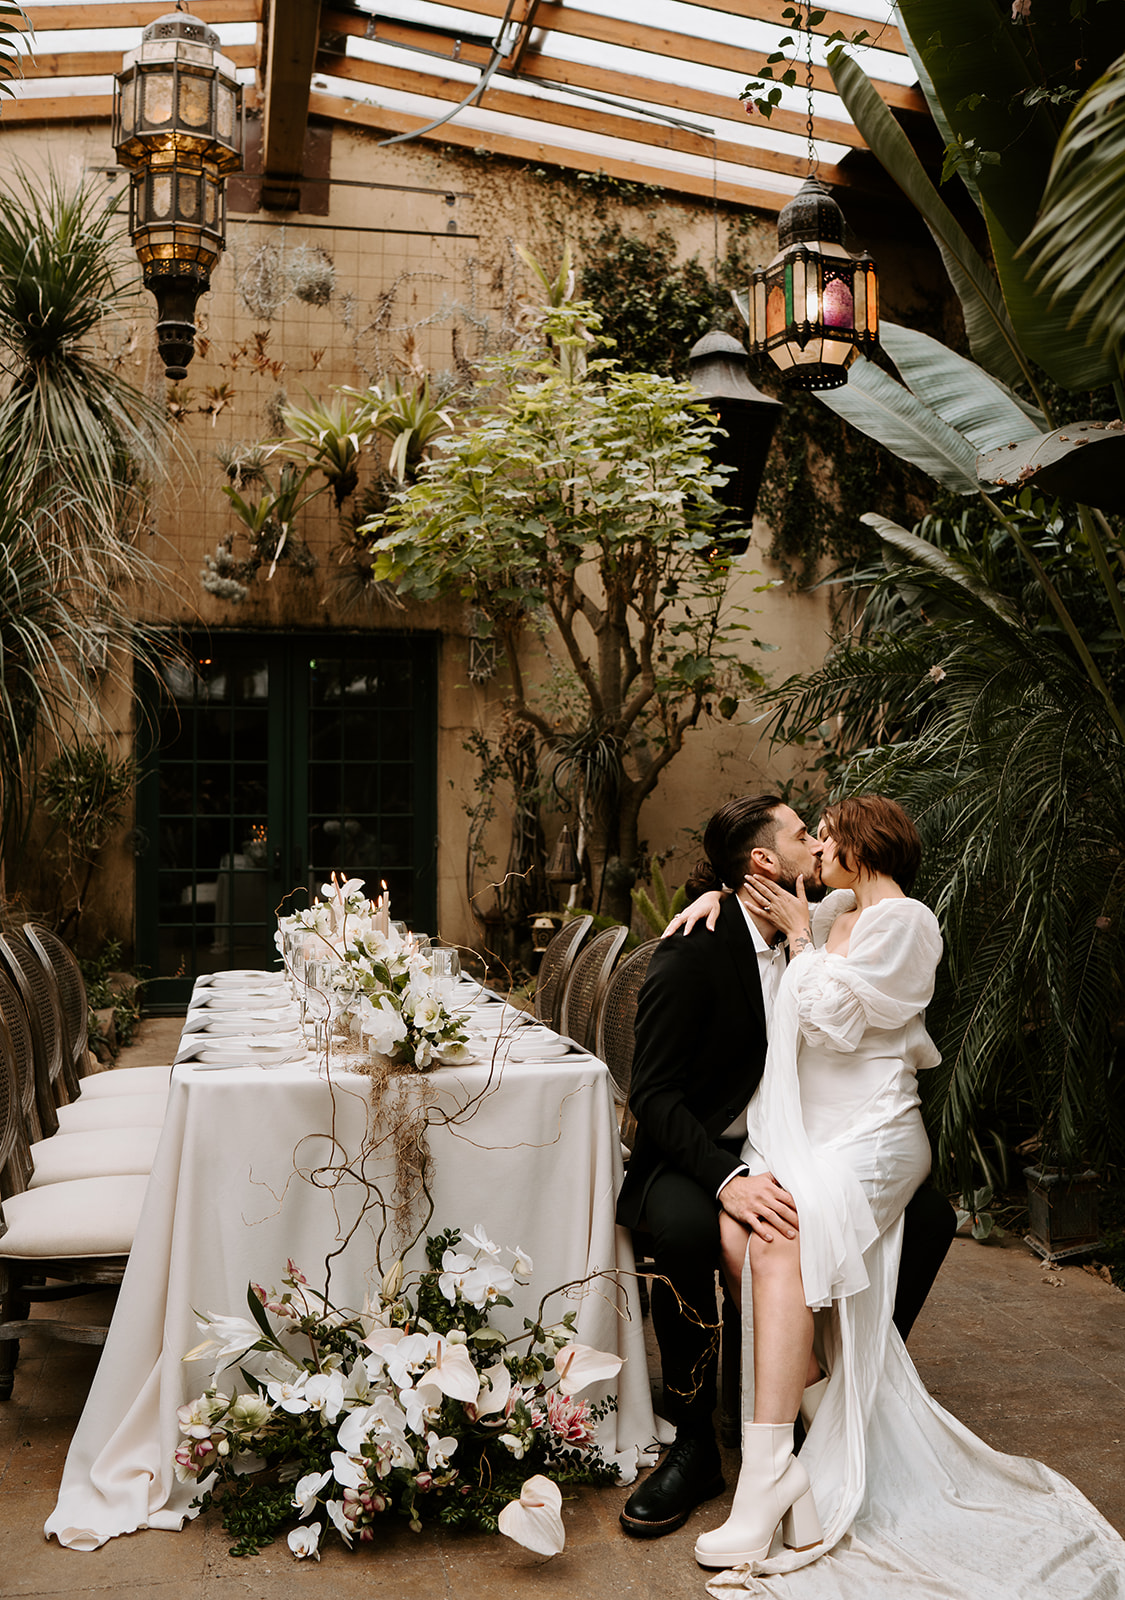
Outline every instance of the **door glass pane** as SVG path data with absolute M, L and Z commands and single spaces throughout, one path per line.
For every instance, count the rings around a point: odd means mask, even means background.
M 168 978 L 233 967 L 270 965 L 272 960 L 271 895 L 268 880 L 268 664 L 260 654 L 248 656 L 219 642 L 206 655 L 197 653 L 189 669 L 179 664 L 165 672 L 165 685 L 175 707 L 161 718 L 158 796 L 160 813 L 156 976 Z
M 394 760 L 399 771 L 410 771 L 416 712 L 413 693 L 415 674 L 401 642 L 376 654 L 314 657 L 309 664 L 309 818 L 308 843 L 311 889 L 328 880 L 332 871 L 364 880 L 369 895 L 377 895 L 383 882 L 389 886 L 395 918 L 413 923 L 416 913 L 416 875 L 413 869 L 416 832 L 410 781 L 386 781 L 387 764 Z
M 373 896 L 387 882 L 395 918 L 433 923 L 436 780 L 433 770 L 436 663 L 432 640 L 391 635 L 326 640 L 324 657 L 315 637 L 212 634 L 187 659 L 165 667 L 161 697 L 150 709 L 155 748 L 139 795 L 138 836 L 148 840 L 138 867 L 138 959 L 160 983 L 149 991 L 153 1006 L 174 1009 L 186 1000 L 194 976 L 216 969 L 275 966 L 275 913 L 282 900 L 293 910 L 335 872 L 362 879 Z

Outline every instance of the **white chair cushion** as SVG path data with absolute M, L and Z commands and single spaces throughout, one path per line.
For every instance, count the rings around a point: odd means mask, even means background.
M 87 1100 L 125 1094 L 163 1092 L 167 1090 L 172 1072 L 171 1066 L 151 1066 L 146 1067 L 109 1069 L 80 1079 L 80 1098 Z
M 94 1129 L 129 1128 L 141 1126 L 158 1127 L 163 1124 L 167 1094 L 111 1095 L 88 1102 L 82 1099 L 58 1109 L 59 1134 L 77 1133 Z
M 29 1148 L 35 1166 L 28 1188 L 35 1189 L 48 1184 L 105 1176 L 147 1175 L 151 1167 L 160 1135 L 160 1128 L 142 1126 L 130 1128 L 110 1128 L 71 1133 L 64 1137 L 58 1136 L 36 1142 Z
M 2 1203 L 7 1230 L 0 1238 L 0 1257 L 22 1260 L 126 1255 L 130 1250 L 149 1180 L 139 1175 L 82 1179 L 18 1193 Z

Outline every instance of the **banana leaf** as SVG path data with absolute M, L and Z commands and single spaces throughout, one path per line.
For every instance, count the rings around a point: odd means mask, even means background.
M 923 333 L 883 321 L 880 330 L 881 343 L 911 391 L 982 453 L 1016 442 L 1039 439 L 1048 429 L 1042 413 L 1025 406 L 979 367 Z
M 976 470 L 977 452 L 973 445 L 912 392 L 862 356 L 858 356 L 848 370 L 847 386 L 827 391 L 817 391 L 817 398 L 843 419 L 953 491 L 964 494 L 980 492 Z
M 828 56 L 832 78 L 851 118 L 879 161 L 922 216 L 937 245 L 962 306 L 970 348 L 979 365 L 1008 385 L 1032 381 L 1027 359 L 1000 290 L 991 271 L 935 189 L 906 136 L 860 67 L 838 46 Z

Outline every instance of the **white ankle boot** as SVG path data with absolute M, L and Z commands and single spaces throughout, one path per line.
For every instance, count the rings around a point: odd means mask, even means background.
M 793 1424 L 744 1424 L 742 1462 L 730 1516 L 720 1528 L 700 1536 L 694 1551 L 697 1562 L 706 1568 L 725 1568 L 765 1559 L 780 1523 L 785 1546 L 798 1550 L 808 1549 L 822 1541 L 822 1533 L 807 1473 L 793 1453 Z

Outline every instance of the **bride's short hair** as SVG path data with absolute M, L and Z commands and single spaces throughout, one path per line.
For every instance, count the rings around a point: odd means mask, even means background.
M 878 794 L 845 798 L 824 807 L 823 817 L 836 844 L 837 858 L 846 871 L 865 870 L 889 876 L 908 894 L 919 871 L 922 855 L 922 843 L 912 819 L 897 802 Z

